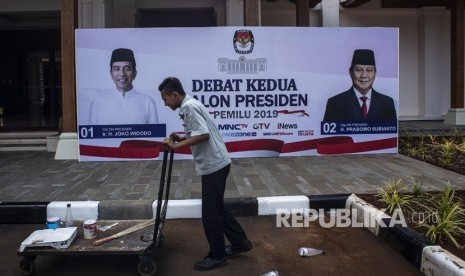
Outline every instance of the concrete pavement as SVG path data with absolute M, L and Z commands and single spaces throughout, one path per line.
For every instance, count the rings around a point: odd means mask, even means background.
M 352 228 L 322 228 L 315 222 L 304 228 L 275 228 L 275 219 L 270 216 L 244 217 L 239 218 L 254 246 L 253 250 L 228 260 L 227 265 L 211 271 L 197 271 L 193 269 L 193 264 L 203 258 L 208 251 L 208 246 L 203 231 L 201 219 L 168 220 L 163 230 L 165 241 L 153 257 L 158 267 L 158 275 L 222 275 L 226 276 L 241 275 L 261 275 L 271 271 L 278 271 L 280 275 L 373 275 L 384 276 L 393 275 L 414 276 L 423 275 L 395 250 L 362 229 Z M 138 275 L 137 270 L 138 258 L 137 253 L 131 253 L 115 251 L 94 255 L 89 252 L 75 252 L 71 254 L 66 251 L 52 255 L 39 255 L 35 261 L 35 276 L 45 275 L 49 276 L 60 275 L 86 275 L 117 276 Z M 29 225 L 0 225 L 0 245 L 4 250 L 0 263 L 0 275 L 7 276 L 20 275 L 19 266 L 21 259 L 16 253 L 17 246 L 31 233 L 42 226 L 33 224 Z M 148 228 L 130 236 L 109 242 L 108 247 L 114 248 L 127 246 L 132 241 L 137 241 L 141 233 L 147 233 Z M 300 257 L 297 249 L 302 246 L 325 250 L 325 254 L 308 257 Z M 115 227 L 105 232 L 99 232 L 99 236 L 103 237 L 120 231 Z M 82 248 L 86 242 L 90 244 L 92 240 L 81 240 Z

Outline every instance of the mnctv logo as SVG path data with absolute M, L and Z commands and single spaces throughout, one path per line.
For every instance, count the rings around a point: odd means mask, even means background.
M 248 124 L 219 124 L 218 126 L 218 130 L 222 131 L 227 130 L 239 130 L 246 129 L 248 126 Z
M 237 30 L 234 35 L 233 42 L 234 48 L 237 54 L 248 54 L 252 52 L 254 47 L 254 38 L 253 34 L 250 30 L 246 30 L 244 29 L 242 30 Z

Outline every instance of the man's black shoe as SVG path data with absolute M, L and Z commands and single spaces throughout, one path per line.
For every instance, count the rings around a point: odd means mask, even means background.
M 198 262 L 195 263 L 194 267 L 197 271 L 198 270 L 204 271 L 209 270 L 225 265 L 227 261 L 226 257 L 221 258 L 217 259 L 207 256 L 202 260 Z
M 230 258 L 235 256 L 241 253 L 250 251 L 253 247 L 252 243 L 247 239 L 246 239 L 242 241 L 240 247 L 234 247 L 231 245 L 226 245 L 225 250 L 226 248 L 226 257 Z

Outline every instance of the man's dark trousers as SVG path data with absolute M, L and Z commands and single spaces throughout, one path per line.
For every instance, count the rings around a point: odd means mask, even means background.
M 247 237 L 243 229 L 231 213 L 224 208 L 224 195 L 226 183 L 226 180 L 230 170 L 230 165 L 227 166 L 213 173 L 206 175 L 202 175 L 202 220 L 206 236 L 210 246 L 209 256 L 213 258 L 223 258 L 225 255 L 225 247 L 224 234 L 226 236 L 232 245 L 240 245 L 241 242 L 247 238 Z

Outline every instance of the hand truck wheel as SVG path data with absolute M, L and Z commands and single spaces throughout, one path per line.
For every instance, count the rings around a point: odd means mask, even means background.
M 154 260 L 142 260 L 138 263 L 137 270 L 138 268 L 138 273 L 143 276 L 152 276 L 156 275 L 157 270 L 157 266 Z
M 35 257 L 25 257 L 21 260 L 20 264 L 20 268 L 23 275 L 28 276 L 32 275 L 33 274 L 35 269 L 35 265 L 34 260 L 35 262 Z

